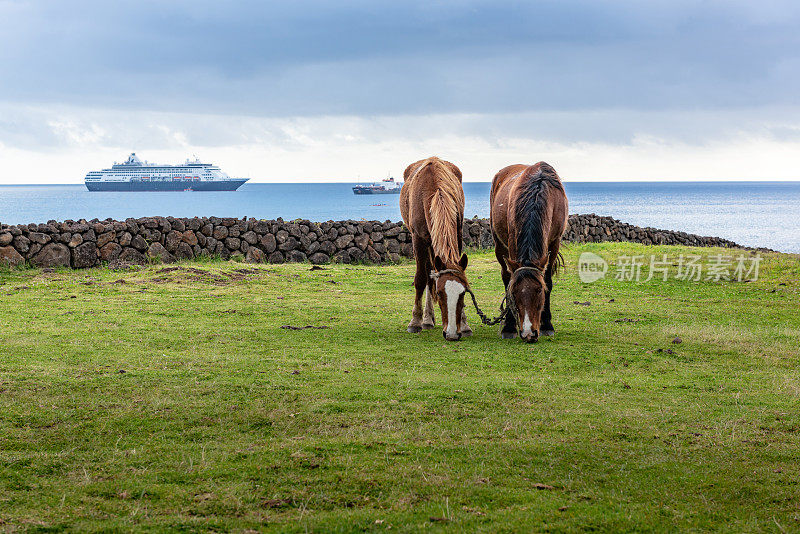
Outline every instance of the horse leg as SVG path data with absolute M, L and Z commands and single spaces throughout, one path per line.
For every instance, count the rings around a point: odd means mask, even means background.
M 458 330 L 459 334 L 463 337 L 468 337 L 473 335 L 473 331 L 469 326 L 467 322 L 466 313 L 466 307 L 468 302 L 467 297 L 468 299 L 466 292 L 463 297 L 464 299 L 464 307 L 461 314 Z
M 500 335 L 502 339 L 513 339 L 517 337 L 517 326 L 513 313 L 507 313 L 503 324 L 501 328 Z M 504 259 L 508 251 L 501 250 L 500 245 L 496 246 L 496 256 L 501 267 L 501 276 L 506 292 L 511 279 L 511 273 L 508 269 Z
M 426 295 L 426 300 L 423 318 L 422 328 L 426 330 L 431 329 L 435 327 L 435 317 L 433 297 L 435 290 L 435 281 L 429 277 L 427 278 Z M 426 273 L 430 272 L 433 268 L 429 254 L 425 254 L 425 271 Z
M 468 337 L 474 333 L 467 323 L 465 309 L 461 315 L 458 330 L 462 337 Z M 463 219 L 459 219 L 457 227 L 458 243 L 459 254 L 463 253 Z M 466 308 L 466 294 L 464 295 L 465 303 Z
M 466 314 L 465 309 L 462 313 L 460 322 L 459 327 L 459 332 L 462 337 L 469 337 L 474 333 L 467 323 Z M 465 296 L 465 302 L 467 297 Z M 466 302 L 465 305 L 466 308 Z
M 428 254 L 427 247 L 420 238 L 414 237 L 413 242 L 417 268 L 414 280 L 415 292 L 415 298 L 412 313 L 412 319 L 408 326 L 407 331 L 410 333 L 418 333 L 422 330 L 423 314 L 421 303 L 423 294 L 428 284 L 429 274 L 427 267 L 427 260 Z
M 423 316 L 422 327 L 425 330 L 431 329 L 435 327 L 435 315 L 433 306 L 432 289 L 433 284 L 429 281 L 426 290 L 426 302 Z
M 463 218 L 459 218 L 457 225 L 458 246 L 459 258 L 463 252 Z
M 555 332 L 552 322 L 552 317 L 550 307 L 550 296 L 553 285 L 552 279 L 553 261 L 551 261 L 546 269 L 544 277 L 547 288 L 545 296 L 545 304 L 541 314 L 540 331 L 540 335 L 545 336 L 554 336 Z

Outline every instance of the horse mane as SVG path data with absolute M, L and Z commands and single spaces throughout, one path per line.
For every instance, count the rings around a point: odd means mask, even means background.
M 516 244 L 517 260 L 522 266 L 531 266 L 544 255 L 545 243 L 542 218 L 548 201 L 549 186 L 564 190 L 554 168 L 545 162 L 540 162 L 539 164 L 529 167 L 520 178 L 519 192 L 515 205 L 514 215 L 517 228 Z M 533 169 L 539 167 L 534 173 Z
M 464 203 L 463 190 L 461 186 L 461 181 L 449 166 L 435 156 L 426 160 L 417 172 L 421 172 L 426 167 L 431 166 L 433 171 L 435 188 L 432 196 L 429 210 L 430 232 L 433 251 L 435 255 L 440 257 L 446 264 L 458 264 L 461 253 L 458 233 L 460 221 L 463 217 Z

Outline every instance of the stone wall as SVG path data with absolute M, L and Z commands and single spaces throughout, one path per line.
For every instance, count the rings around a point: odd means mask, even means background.
M 400 222 L 346 221 L 315 223 L 305 220 L 288 221 L 206 217 L 198 218 L 149 217 L 122 221 L 106 220 L 50 222 L 43 224 L 13 225 L 0 224 L 0 265 L 16 266 L 26 262 L 39 267 L 58 267 L 87 268 L 106 262 L 113 264 L 143 264 L 154 259 L 167 263 L 203 255 L 218 255 L 226 259 L 240 254 L 246 261 L 275 263 L 308 261 L 315 264 L 331 262 L 350 263 L 362 262 L 379 263 L 400 261 L 401 257 L 413 257 L 410 234 Z M 571 216 L 564 240 L 577 242 L 624 241 L 654 244 L 737 247 L 735 243 L 718 238 L 634 226 L 591 214 Z M 492 248 L 493 244 L 488 219 L 465 219 L 464 240 L 466 245 L 478 248 Z
M 610 217 L 598 216 L 594 214 L 584 214 L 582 215 L 570 215 L 569 220 L 569 225 L 563 237 L 566 241 L 582 243 L 590 242 L 623 241 L 641 243 L 647 245 L 682 245 L 686 246 L 744 248 L 732 241 L 716 237 L 701 236 L 684 232 L 657 229 L 648 227 L 644 228 L 624 223 Z

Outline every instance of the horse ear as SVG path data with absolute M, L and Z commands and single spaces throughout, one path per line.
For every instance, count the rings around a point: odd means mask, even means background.
M 445 269 L 446 268 L 445 264 L 442 259 L 438 256 L 435 256 L 434 261 L 434 269 L 437 271 L 441 271 Z
M 468 263 L 468 258 L 466 254 L 462 254 L 461 259 L 460 257 L 459 265 L 461 269 L 465 271 L 467 267 Z
M 520 264 L 517 262 L 508 258 L 505 259 L 506 265 L 509 271 L 513 272 L 520 268 Z
M 541 269 L 544 274 L 544 270 L 545 271 L 549 261 L 549 254 L 545 255 L 537 261 L 535 263 L 536 266 Z

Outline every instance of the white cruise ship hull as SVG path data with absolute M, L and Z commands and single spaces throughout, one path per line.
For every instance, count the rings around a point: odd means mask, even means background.
M 249 180 L 246 178 L 232 178 L 220 170 L 218 166 L 207 163 L 201 163 L 197 158 L 193 161 L 188 160 L 182 165 L 160 165 L 143 161 L 132 153 L 124 163 L 116 163 L 110 168 L 99 171 L 90 171 L 85 178 L 85 185 L 89 191 L 133 192 L 140 191 L 234 191 Z
M 181 180 L 159 181 L 86 181 L 86 186 L 89 191 L 103 191 L 124 192 L 149 191 L 235 191 L 249 179 L 232 179 L 221 181 L 197 181 Z

